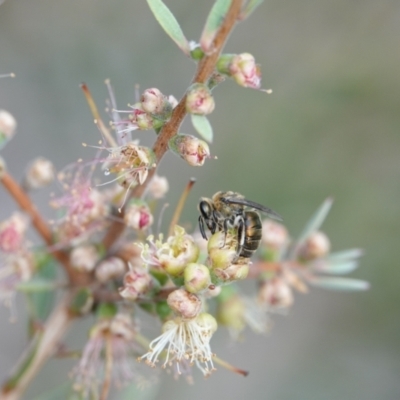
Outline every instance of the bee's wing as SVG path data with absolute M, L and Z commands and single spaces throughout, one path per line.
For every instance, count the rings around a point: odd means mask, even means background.
M 264 213 L 269 216 L 269 217 L 279 221 L 283 221 L 283 218 L 277 213 L 271 209 L 258 203 L 248 200 L 244 198 L 236 197 L 225 197 L 225 201 L 228 203 L 241 205 L 253 208 L 258 210 Z

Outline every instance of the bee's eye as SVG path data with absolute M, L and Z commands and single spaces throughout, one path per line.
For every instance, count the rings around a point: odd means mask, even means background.
M 203 217 L 207 219 L 211 217 L 212 213 L 212 210 L 208 202 L 204 201 L 200 201 L 199 206 L 199 210 Z

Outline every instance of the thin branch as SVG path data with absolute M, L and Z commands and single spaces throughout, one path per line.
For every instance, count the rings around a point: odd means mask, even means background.
M 232 0 L 231 5 L 226 17 L 214 39 L 212 46 L 213 50 L 211 54 L 205 56 L 199 63 L 192 83 L 205 83 L 213 73 L 217 61 L 227 39 L 239 17 L 241 11 L 243 0 Z M 160 161 L 168 149 L 168 143 L 171 138 L 178 133 L 179 128 L 186 114 L 186 96 L 185 94 L 174 109 L 170 119 L 163 127 L 157 139 L 153 148 L 155 153 L 158 165 Z M 124 225 L 117 223 L 113 223 L 110 227 L 103 240 L 104 246 L 109 249 L 118 239 L 125 229 Z M 131 193 L 131 197 L 141 198 L 148 184 L 156 172 L 154 167 L 149 173 L 147 179 L 142 185 L 138 185 Z M 124 209 L 122 209 L 122 218 L 124 213 Z

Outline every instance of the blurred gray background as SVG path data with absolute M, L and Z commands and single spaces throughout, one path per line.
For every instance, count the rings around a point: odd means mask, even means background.
M 201 168 L 189 168 L 173 155 L 167 155 L 161 165 L 162 174 L 169 175 L 171 188 L 167 201 L 174 204 L 191 175 L 197 180 L 181 220 L 196 225 L 198 197 L 211 195 L 218 190 L 235 190 L 278 211 L 293 235 L 297 235 L 309 217 L 329 194 L 335 198 L 334 206 L 323 228 L 331 238 L 334 251 L 357 246 L 367 251 L 353 277 L 371 281 L 372 289 L 364 293 L 339 293 L 313 289 L 308 296 L 299 295 L 288 317 L 276 317 L 274 330 L 264 338 L 248 331 L 245 341 L 233 346 L 222 328 L 212 340 L 213 348 L 220 357 L 251 372 L 247 378 L 238 377 L 221 368 L 206 381 L 198 374 L 194 386 L 164 375 L 154 398 L 193 399 L 244 398 L 277 400 L 400 399 L 400 279 L 399 256 L 400 142 L 400 50 L 400 2 L 396 0 L 321 1 L 269 0 L 247 21 L 239 25 L 230 38 L 226 52 L 251 52 L 262 66 L 264 88 L 273 88 L 272 95 L 238 87 L 231 80 L 215 90 L 216 110 L 210 117 L 216 134 L 211 151 L 219 160 L 210 160 Z M 81 142 L 96 144 L 100 137 L 79 87 L 82 80 L 88 84 L 101 109 L 107 96 L 104 79 L 111 78 L 120 108 L 134 101 L 134 85 L 138 83 L 142 88 L 157 87 L 164 93 L 181 97 L 192 77 L 195 67 L 162 31 L 143 0 L 6 0 L 0 7 L 0 73 L 15 72 L 16 79 L 0 79 L 0 106 L 14 114 L 18 121 L 18 134 L 2 153 L 14 175 L 20 178 L 28 160 L 40 155 L 53 159 L 58 169 L 80 157 L 90 160 L 95 151 L 82 148 Z M 8 311 L 2 308 L 0 376 L 3 380 L 25 346 L 24 305 L 20 298 L 18 323 L 8 325 Z M 196 40 L 213 1 L 168 0 L 187 37 Z M 62 382 L 73 363 L 69 361 L 50 361 L 24 398 L 31 399 Z M 14 207 L 7 194 L 0 188 L 0 217 L 5 218 Z M 35 200 L 47 211 L 48 196 L 47 192 L 34 195 Z M 142 143 L 151 144 L 155 138 L 151 132 L 138 132 Z M 187 133 L 194 133 L 188 123 L 181 129 Z M 171 206 L 164 217 L 168 221 L 172 211 Z

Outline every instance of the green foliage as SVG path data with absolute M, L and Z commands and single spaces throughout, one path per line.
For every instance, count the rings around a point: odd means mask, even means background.
M 199 134 L 204 139 L 208 142 L 211 143 L 213 139 L 213 130 L 211 125 L 209 121 L 206 116 L 203 115 L 191 114 L 191 119 L 193 127 L 194 127 Z
M 178 22 L 172 13 L 166 5 L 160 0 L 147 0 L 148 4 L 156 19 L 164 30 L 185 54 L 189 55 L 190 51 L 190 47 L 188 41 L 184 35 L 182 30 Z

